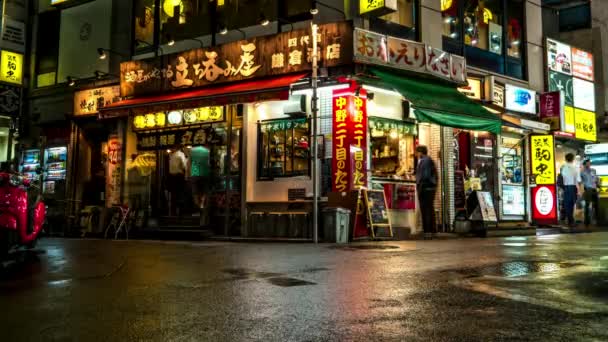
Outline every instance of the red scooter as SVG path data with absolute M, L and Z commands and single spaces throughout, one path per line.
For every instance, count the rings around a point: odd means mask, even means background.
M 42 200 L 40 193 L 39 188 L 28 179 L 20 175 L 10 173 L 0 172 L 0 257 L 4 257 L 12 250 L 21 247 L 33 248 L 42 229 L 45 220 L 46 208 Z M 33 193 L 38 191 L 38 195 Z

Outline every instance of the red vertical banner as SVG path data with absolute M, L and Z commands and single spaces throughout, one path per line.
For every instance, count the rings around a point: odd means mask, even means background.
M 367 98 L 359 96 L 354 96 L 352 89 L 334 91 L 332 110 L 333 114 L 332 137 L 332 150 L 333 154 L 332 169 L 332 191 L 337 192 L 344 192 L 352 190 L 356 190 L 367 187 Z M 364 90 L 360 91 L 365 95 Z
M 332 191 L 337 192 L 345 192 L 351 189 L 351 178 L 349 174 L 350 168 L 350 147 L 350 142 L 348 138 L 349 134 L 349 95 L 343 92 L 341 94 L 334 91 L 332 111 L 333 118 L 332 131 Z
M 352 188 L 356 190 L 367 187 L 367 133 L 367 110 L 366 112 L 367 99 L 362 97 L 355 96 L 351 96 L 353 107 L 353 112 L 351 116 L 352 135 L 350 148 L 351 152 L 352 182 Z

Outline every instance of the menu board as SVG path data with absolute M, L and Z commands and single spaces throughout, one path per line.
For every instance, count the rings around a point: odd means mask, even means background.
M 483 220 L 483 221 L 488 222 L 497 222 L 497 218 L 496 213 L 494 207 L 492 196 L 490 192 L 486 192 L 478 191 L 477 196 L 479 202 L 479 206 Z
M 454 207 L 457 209 L 462 209 L 466 207 L 465 183 L 464 178 L 464 171 L 455 171 L 454 182 Z
M 381 237 L 392 237 L 393 235 L 392 229 L 389 216 L 387 201 L 383 190 L 364 190 L 365 204 L 367 208 L 367 217 L 371 231 L 372 238 Z M 380 229 L 376 230 L 376 228 L 388 228 L 386 229 Z

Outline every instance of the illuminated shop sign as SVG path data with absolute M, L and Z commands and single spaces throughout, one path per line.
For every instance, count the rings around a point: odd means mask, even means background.
M 535 91 L 507 84 L 505 87 L 505 108 L 509 110 L 531 114 L 536 114 L 536 93 Z
M 590 81 L 594 81 L 594 72 L 593 55 L 586 51 L 575 48 L 572 48 L 572 70 L 573 76 L 581 78 Z
M 220 106 L 214 106 L 185 110 L 177 110 L 166 113 L 164 112 L 152 113 L 137 115 L 133 118 L 133 126 L 135 130 L 148 130 L 172 127 L 220 122 L 224 121 L 224 107 Z
M 561 126 L 561 122 L 563 121 L 564 111 L 564 97 L 562 92 L 558 91 L 545 93 L 540 95 L 540 115 L 541 121 L 549 125 L 551 130 L 559 130 Z
M 22 84 L 23 57 L 23 55 L 18 53 L 2 50 L 0 56 L 0 81 L 20 85 Z
M 574 109 L 575 131 L 575 135 L 577 139 L 578 139 L 596 142 L 597 138 L 596 116 L 594 112 L 584 110 L 576 108 Z
M 336 192 L 345 192 L 354 189 L 359 189 L 367 186 L 367 142 L 366 138 L 367 132 L 367 99 L 363 97 L 353 95 L 350 90 L 335 90 L 332 99 L 332 148 L 333 152 L 332 165 L 332 189 Z
M 573 101 L 574 107 L 584 109 L 590 111 L 595 111 L 595 90 L 594 83 L 577 78 L 573 78 Z
M 467 82 L 468 84 L 467 86 L 459 87 L 458 90 L 469 98 L 477 100 L 481 100 L 481 80 L 479 79 L 471 78 L 467 78 Z
M 374 64 L 429 74 L 453 81 L 457 83 L 465 83 L 466 79 L 466 61 L 464 57 L 448 53 L 425 44 L 393 37 L 362 29 L 356 28 L 354 32 L 354 58 L 356 62 L 363 63 Z
M 375 16 L 379 16 L 387 14 L 393 12 L 397 11 L 397 0 L 359 0 L 359 14 L 364 15 Z
M 121 63 L 121 95 L 125 97 L 190 88 L 267 76 L 277 75 L 312 70 L 312 39 L 310 30 L 294 30 L 289 32 L 242 41 L 171 54 L 156 58 L 130 61 Z M 350 63 L 352 59 L 352 26 L 346 22 L 319 25 L 318 36 L 318 53 L 323 67 L 331 67 Z
M 537 186 L 532 189 L 532 201 L 533 213 L 532 217 L 535 222 L 545 224 L 557 223 L 557 216 L 556 193 L 554 185 L 543 185 L 541 186 Z
M 531 135 L 531 163 L 532 173 L 536 175 L 536 184 L 540 185 L 551 184 L 555 184 L 556 177 L 555 173 L 554 146 L 554 140 L 552 135 Z
M 74 95 L 74 115 L 88 115 L 97 114 L 99 109 L 111 104 L 115 103 L 121 100 L 120 93 L 120 86 L 108 86 L 110 87 L 95 88 L 81 91 L 77 91 Z
M 570 45 L 565 44 L 555 40 L 547 38 L 546 42 L 547 48 L 547 62 L 549 69 L 555 71 L 563 73 L 568 75 L 572 75 L 572 62 L 571 49 Z

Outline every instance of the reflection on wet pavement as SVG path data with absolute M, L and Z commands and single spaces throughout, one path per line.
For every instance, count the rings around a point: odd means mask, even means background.
M 444 241 L 358 243 L 349 245 L 195 243 L 48 239 L 41 242 L 39 252 L 0 272 L 0 306 L 6 314 L 0 322 L 2 341 L 42 340 L 55 341 L 446 341 L 608 341 L 608 239 L 608 233 Z

